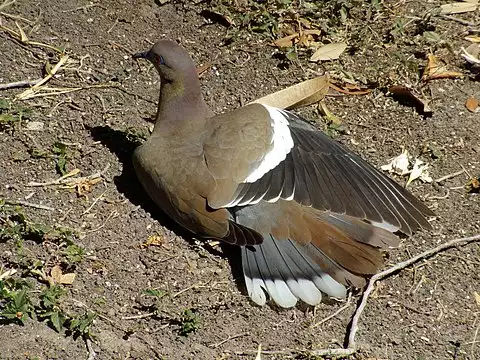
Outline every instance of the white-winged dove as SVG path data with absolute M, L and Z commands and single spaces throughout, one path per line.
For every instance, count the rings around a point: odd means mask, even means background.
M 227 113 L 214 115 L 203 100 L 195 65 L 183 48 L 171 41 L 160 40 L 147 52 L 135 54 L 135 58 L 145 58 L 151 61 L 159 72 L 161 80 L 160 96 L 154 129 L 149 139 L 134 151 L 133 162 L 138 178 L 149 195 L 161 209 L 184 228 L 202 237 L 221 240 L 241 246 L 243 268 L 248 294 L 255 303 L 262 305 L 267 301 L 266 293 L 281 307 L 293 307 L 299 299 L 314 306 L 322 300 L 322 293 L 339 298 L 346 296 L 346 285 L 363 286 L 367 277 L 375 273 L 383 262 L 382 249 L 398 245 L 398 237 L 392 233 L 398 231 L 408 235 L 418 228 L 432 228 L 426 218 L 435 214 L 405 189 L 292 112 L 260 104 L 251 104 Z

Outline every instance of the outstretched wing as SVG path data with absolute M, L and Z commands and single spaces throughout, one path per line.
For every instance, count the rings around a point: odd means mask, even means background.
M 426 218 L 434 215 L 432 211 L 402 187 L 362 159 L 304 121 L 294 113 L 262 105 L 256 104 L 247 106 L 229 114 L 228 119 L 217 116 L 217 126 L 205 148 L 205 158 L 209 169 L 217 182 L 217 187 L 208 197 L 208 204 L 214 208 L 236 207 L 256 204 L 261 201 L 274 202 L 280 199 L 293 200 L 303 205 L 318 209 L 346 215 L 376 223 L 388 224 L 393 229 L 397 229 L 408 235 L 420 227 L 431 228 Z M 222 129 L 228 129 L 229 133 Z

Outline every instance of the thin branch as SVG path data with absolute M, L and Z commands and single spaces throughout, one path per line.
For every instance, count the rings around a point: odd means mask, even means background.
M 6 0 L 5 0 L 0 6 L 0 10 L 2 10 L 7 7 L 15 3 L 17 1 L 15 0 L 10 1 Z
M 439 183 L 443 181 L 460 175 L 464 173 L 466 171 L 463 169 L 454 173 L 448 174 L 439 178 L 434 181 L 437 183 Z
M 209 347 L 213 348 L 217 348 L 223 344 L 229 341 L 240 337 L 249 335 L 251 333 L 247 332 L 243 332 L 245 333 L 242 333 L 230 336 L 227 338 L 217 343 L 215 343 L 208 345 Z
M 33 86 L 37 84 L 43 80 L 44 79 L 38 78 L 40 79 L 30 80 L 25 80 L 14 82 L 2 84 L 0 84 L 0 90 L 4 90 L 18 88 L 28 87 Z
M 474 27 L 478 25 L 478 24 L 461 19 L 450 15 L 442 15 L 442 19 L 443 18 L 447 20 L 450 20 L 455 21 L 463 25 L 470 26 Z
M 103 170 L 90 175 L 85 177 L 71 178 L 73 176 L 79 173 L 81 171 L 78 169 L 73 170 L 67 174 L 57 179 L 56 179 L 41 183 L 42 182 L 31 182 L 27 184 L 27 186 L 36 187 L 42 186 L 57 185 L 62 185 L 69 184 L 67 185 L 77 184 L 83 182 L 101 177 L 106 173 L 110 166 L 108 163 Z
M 480 239 L 480 234 L 473 236 L 464 238 L 454 239 L 426 251 L 405 261 L 401 262 L 390 268 L 371 277 L 365 290 L 362 296 L 361 301 L 356 310 L 352 318 L 349 330 L 347 333 L 348 337 L 347 348 L 355 348 L 355 338 L 358 328 L 358 323 L 365 307 L 370 294 L 373 290 L 376 282 L 389 276 L 423 259 L 429 258 L 445 250 L 453 247 L 466 245 L 472 242 L 479 241 Z
M 84 341 L 86 342 L 86 346 L 88 351 L 88 356 L 87 360 L 94 360 L 96 357 L 96 353 L 93 348 L 91 339 L 88 338 Z
M 328 316 L 312 326 L 312 328 L 315 328 L 321 325 L 329 320 L 333 318 L 349 307 L 351 304 L 351 298 L 352 296 L 350 292 L 346 303 L 346 304 L 341 307 L 336 311 L 332 314 Z
M 131 320 L 142 319 L 154 316 L 157 314 L 154 312 L 150 313 L 142 314 L 137 315 L 129 316 L 122 317 L 122 320 Z
M 5 204 L 12 205 L 18 205 L 30 207 L 38 209 L 46 210 L 50 211 L 54 211 L 55 209 L 51 207 L 45 205 L 39 204 L 37 204 L 21 200 L 3 200 Z

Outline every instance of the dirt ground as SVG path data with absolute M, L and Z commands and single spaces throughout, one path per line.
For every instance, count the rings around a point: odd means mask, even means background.
M 17 122 L 0 124 L 0 199 L 38 204 L 51 208 L 1 206 L 0 219 L 5 230 L 12 211 L 23 211 L 30 224 L 41 224 L 58 229 L 75 229 L 74 234 L 51 237 L 48 231 L 39 238 L 4 234 L 0 239 L 0 275 L 14 269 L 13 279 L 32 282 L 31 298 L 45 289 L 47 277 L 55 265 L 76 276 L 73 283 L 60 286 L 66 290 L 55 309 L 72 317 L 91 312 L 97 316 L 81 336 L 70 336 L 68 331 L 57 332 L 47 322 L 27 317 L 24 324 L 4 318 L 0 323 L 0 359 L 254 359 L 261 344 L 262 359 L 313 359 L 310 350 L 341 347 L 358 296 L 356 292 L 347 307 L 344 302 L 325 303 L 313 308 L 302 305 L 284 311 L 273 306 L 257 307 L 247 298 L 239 265 L 239 249 L 200 242 L 177 228 L 156 209 L 137 181 L 130 162 L 131 151 L 148 132 L 155 112 L 159 85 L 158 74 L 146 63 L 136 63 L 130 55 L 149 48 L 159 37 L 178 40 L 187 48 L 198 65 L 210 65 L 201 78 L 205 98 L 216 113 L 228 111 L 257 98 L 327 71 L 336 79 L 347 79 L 373 90 L 368 95 L 348 95 L 333 91 L 324 102 L 346 130 L 336 134 L 338 140 L 379 167 L 405 149 L 429 163 L 432 179 L 465 170 L 439 184 L 415 181 L 408 187 L 437 213 L 432 232 L 421 232 L 403 240 L 400 247 L 390 252 L 386 268 L 446 241 L 480 233 L 480 196 L 464 191 L 467 180 L 480 174 L 480 113 L 469 112 L 464 105 L 469 95 L 480 99 L 478 68 L 471 67 L 459 55 L 460 48 L 470 44 L 463 37 L 480 28 L 480 10 L 447 18 L 434 11 L 443 1 L 319 1 L 313 21 L 322 31 L 318 42 L 346 41 L 350 46 L 339 60 L 310 64 L 308 51 L 299 47 L 297 60 L 291 62 L 273 45 L 268 35 L 233 23 L 228 27 L 206 19 L 204 9 L 222 9 L 236 16 L 248 14 L 248 1 L 216 1 L 182 2 L 107 0 L 101 1 L 19 0 L 0 10 L 0 84 L 45 77 L 45 64 L 59 62 L 57 50 L 19 41 L 6 28 L 19 32 L 16 21 L 30 40 L 65 49 L 70 58 L 47 85 L 51 88 L 79 88 L 83 89 L 13 101 L 24 89 L 1 90 L 0 99 L 7 100 Z M 480 304 L 474 293 L 480 293 L 480 246 L 478 242 L 440 253 L 378 283 L 359 324 L 358 351 L 352 359 L 480 359 Z M 411 105 L 398 102 L 385 91 L 390 85 L 409 85 L 420 88 L 420 76 L 428 54 L 433 53 L 451 69 L 465 74 L 461 78 L 435 80 L 421 86 L 423 96 L 431 101 L 432 115 L 419 114 Z M 60 183 L 33 187 L 28 183 L 54 180 L 75 169 L 86 178 L 80 186 L 66 188 Z M 313 109 L 301 110 L 322 129 L 328 129 L 324 119 Z M 70 241 L 84 250 L 81 260 L 64 254 Z M 269 2 L 288 4 L 287 17 L 307 4 L 295 1 Z M 404 185 L 406 177 L 395 177 Z

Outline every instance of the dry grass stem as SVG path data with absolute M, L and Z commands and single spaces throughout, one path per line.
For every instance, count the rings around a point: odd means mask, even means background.
M 21 200 L 2 200 L 6 203 L 4 204 L 14 205 L 18 205 L 35 208 L 38 209 L 46 210 L 50 211 L 54 211 L 55 209 L 46 205 L 38 204 L 33 203 Z
M 448 174 L 439 178 L 434 181 L 438 183 L 439 183 L 446 180 L 460 175 L 464 173 L 465 173 L 465 169 L 463 169 L 454 173 Z

